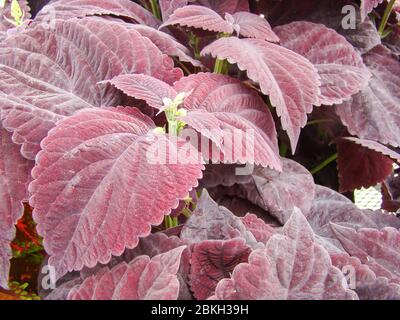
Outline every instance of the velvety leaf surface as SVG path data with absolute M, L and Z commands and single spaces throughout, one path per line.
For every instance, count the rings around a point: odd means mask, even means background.
M 173 12 L 177 9 L 185 6 L 188 4 L 189 0 L 159 0 L 159 3 L 162 15 L 163 21 L 167 21 Z
M 398 249 L 400 245 L 400 234 L 399 230 L 390 227 L 384 228 L 380 230 L 367 228 L 360 229 L 357 231 L 354 229 L 332 223 L 331 227 L 335 235 L 347 252 L 352 256 L 359 258 L 361 262 L 369 266 L 377 276 L 382 276 L 387 278 L 392 282 L 400 284 L 400 253 Z
M 317 24 L 309 22 L 301 21 L 277 27 L 274 30 L 280 38 L 283 46 L 300 54 L 305 57 L 314 64 L 318 71 L 322 81 L 320 100 L 320 104 L 329 105 L 337 104 L 349 99 L 367 85 L 371 75 L 363 63 L 361 56 L 345 38 L 332 29 L 330 29 L 321 24 Z
M 373 76 L 369 83 L 369 85 L 349 101 L 337 106 L 336 111 L 351 134 L 356 135 L 360 138 L 378 141 L 383 144 L 389 144 L 396 147 L 400 145 L 400 64 L 396 56 L 392 55 L 389 50 L 382 46 L 378 46 L 364 56 L 364 62 L 370 70 Z
M 287 131 L 290 139 L 293 152 L 296 148 L 301 128 L 305 126 L 307 119 L 307 113 L 311 112 L 314 104 L 318 101 L 320 81 L 317 71 L 313 65 L 305 58 L 292 51 L 277 45 L 258 39 L 241 39 L 234 37 L 220 38 L 202 50 L 201 54 L 204 55 L 210 54 L 219 59 L 227 59 L 232 64 L 237 63 L 240 70 L 246 70 L 249 78 L 254 81 L 259 83 L 261 90 L 264 94 L 269 96 L 271 102 L 277 109 L 278 116 L 280 116 L 283 128 Z
M 165 253 L 156 256 L 151 259 L 147 256 L 139 256 L 128 264 L 123 262 L 111 269 L 106 268 L 101 270 L 95 275 L 88 278 L 80 285 L 73 288 L 67 297 L 71 300 L 177 300 L 179 292 L 179 282 L 176 275 L 179 268 L 181 255 L 186 246 L 182 246 Z
M 315 198 L 307 218 L 312 228 L 316 234 L 327 239 L 332 242 L 338 247 L 342 249 L 341 245 L 337 240 L 330 226 L 330 222 L 356 229 L 363 228 L 380 228 L 380 225 L 376 223 L 374 215 L 384 214 L 380 213 L 376 213 L 366 210 L 362 210 L 355 206 L 353 202 L 339 193 L 331 189 L 317 185 L 316 188 Z
M 161 110 L 163 109 L 163 99 L 168 98 L 174 100 L 177 94 L 177 93 L 171 86 L 164 82 L 155 78 L 141 74 L 128 74 L 124 75 L 121 75 L 114 78 L 109 82 L 122 91 L 126 94 L 137 99 L 144 100 L 149 105 L 154 108 Z
M 400 300 L 400 287 L 398 284 L 390 283 L 388 279 L 384 277 L 376 277 L 375 273 L 366 265 L 361 263 L 359 259 L 355 257 L 350 257 L 347 253 L 343 252 L 344 253 L 332 254 L 331 255 L 332 264 L 343 272 L 347 279 L 350 287 L 356 292 L 360 300 Z
M 255 214 L 249 213 L 247 214 L 242 219 L 243 224 L 244 223 L 246 227 L 253 235 L 257 241 L 266 245 L 271 236 L 278 232 L 278 229 L 266 223 L 261 219 L 256 216 Z
M 40 148 L 40 142 L 54 126 L 56 122 L 84 108 L 116 105 L 120 99 L 118 92 L 109 85 L 99 84 L 100 81 L 110 79 L 122 73 L 140 73 L 149 74 L 172 83 L 181 77 L 181 71 L 174 68 L 172 60 L 160 52 L 151 41 L 133 30 L 128 30 L 123 25 L 87 18 L 77 21 L 55 21 L 55 30 L 50 30 L 44 26 L 38 26 L 7 41 L 8 47 L 0 47 L 0 79 L 4 84 L 0 89 L 0 114 L 4 127 L 14 132 L 13 141 L 22 145 L 22 154 L 29 159 L 34 159 Z
M 213 295 L 216 287 L 219 281 L 225 278 L 230 278 L 231 273 L 239 263 L 246 262 L 251 251 L 244 239 L 236 238 L 238 239 L 224 240 L 207 240 L 194 245 L 192 253 L 190 274 L 189 275 L 190 287 L 194 294 L 195 298 L 202 300 L 206 299 Z
M 226 189 L 227 195 L 234 195 L 247 200 L 267 211 L 283 224 L 287 221 L 295 207 L 300 208 L 303 212 L 308 213 L 311 207 L 314 198 L 315 186 L 313 178 L 309 171 L 293 160 L 282 158 L 283 168 L 282 172 L 271 170 L 267 168 L 257 167 L 247 181 L 243 181 Z
M 134 30 L 138 32 L 143 36 L 149 38 L 161 52 L 169 56 L 176 57 L 181 61 L 190 63 L 194 66 L 201 66 L 201 62 L 193 58 L 190 50 L 176 40 L 175 38 L 168 34 L 151 27 L 139 24 L 127 24 L 127 27 Z
M 133 19 L 134 20 L 139 23 L 157 28 L 159 25 L 159 21 L 148 11 L 137 3 L 127 0 L 106 0 L 108 1 L 100 0 L 56 0 L 58 1 L 53 1 L 45 6 L 38 14 L 35 19 L 35 22 L 52 24 L 51 23 L 53 19 L 61 19 L 65 20 L 75 18 L 81 18 L 86 16 L 103 15 L 108 15 L 119 16 Z
M 261 39 L 268 41 L 275 42 L 279 42 L 279 37 L 275 34 L 270 25 L 265 18 L 263 18 L 258 15 L 252 13 L 246 12 L 239 12 L 232 14 L 234 23 L 239 26 L 239 32 L 243 37 Z
M 284 227 L 282 233 L 272 236 L 268 242 L 266 248 L 253 251 L 249 258 L 249 262 L 240 264 L 234 269 L 231 279 L 224 279 L 218 285 L 216 291 L 216 298 L 221 300 L 238 299 L 244 300 L 249 299 L 267 300 L 284 299 L 292 300 L 303 299 L 356 299 L 357 295 L 346 287 L 344 277 L 340 270 L 332 266 L 329 254 L 320 246 L 315 243 L 313 231 L 300 211 L 296 209 Z
M 42 143 L 42 150 L 37 158 L 37 165 L 33 171 L 34 180 L 29 187 L 32 194 L 30 202 L 34 209 L 34 217 L 38 225 L 37 229 L 44 238 L 44 245 L 50 256 L 49 263 L 55 267 L 59 277 L 69 271 L 95 266 L 97 262 L 108 263 L 112 255 L 121 255 L 125 248 L 133 248 L 137 246 L 139 237 L 150 235 L 151 225 L 159 225 L 165 216 L 198 184 L 197 179 L 201 178 L 203 166 L 194 152 L 185 155 L 187 162 L 183 164 L 173 158 L 184 148 L 191 148 L 185 141 L 171 139 L 165 135 L 154 135 L 151 131 L 155 126 L 152 120 L 134 108 L 112 108 L 83 111 L 59 123 Z
M 17 221 L 23 214 L 24 208 L 22 202 L 28 200 L 28 195 L 27 188 L 31 178 L 30 172 L 33 166 L 33 162 L 26 160 L 20 155 L 18 146 L 12 143 L 11 134 L 3 128 L 0 123 L 0 287 L 8 288 L 8 282 L 11 252 L 10 242 L 14 240 L 15 234 L 15 225 Z
M 222 161 L 259 164 L 263 166 L 268 166 L 277 170 L 281 170 L 275 125 L 271 114 L 261 97 L 254 91 L 248 88 L 239 81 L 227 76 L 208 73 L 199 73 L 182 79 L 174 84 L 176 92 L 193 92 L 184 100 L 184 108 L 188 110 L 188 115 L 182 118 L 187 124 L 219 146 L 223 154 Z
M 390 283 L 388 279 L 384 277 L 377 277 L 375 280 L 358 287 L 356 291 L 361 301 L 362 300 L 400 300 L 400 284 Z
M 204 189 L 198 203 L 195 211 L 188 220 L 184 226 L 181 233 L 181 239 L 190 244 L 199 243 L 206 240 L 225 240 L 237 238 L 244 238 L 249 246 L 253 246 L 257 243 L 254 237 L 248 230 L 239 217 L 236 217 L 234 214 L 224 207 L 220 206 L 209 196 L 208 191 Z
M 226 33 L 233 33 L 234 30 L 233 25 L 221 17 L 218 13 L 213 10 L 203 6 L 192 5 L 188 5 L 177 9 L 171 14 L 169 18 L 161 27 L 164 27 L 177 24 L 182 26 L 201 29 L 215 32 Z

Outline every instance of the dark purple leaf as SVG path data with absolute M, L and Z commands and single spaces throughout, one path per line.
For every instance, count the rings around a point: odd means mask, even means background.
M 190 287 L 194 294 L 195 298 L 202 300 L 206 299 L 213 295 L 216 287 L 219 281 L 225 278 L 230 278 L 231 273 L 239 263 L 246 262 L 251 251 L 249 247 L 246 244 L 244 239 L 236 238 L 238 239 L 224 240 L 207 240 L 194 245 L 191 260 L 191 267 L 189 276 L 190 282 Z
M 352 256 L 359 258 L 361 262 L 367 265 L 378 276 L 382 276 L 388 278 L 390 282 L 400 284 L 400 253 L 398 249 L 400 245 L 400 231 L 394 228 L 387 227 L 380 230 L 368 228 L 364 228 L 357 231 L 355 229 L 331 223 L 331 227 L 335 235 L 347 252 Z
M 255 300 L 267 300 L 330 299 L 356 299 L 357 295 L 347 288 L 344 277 L 340 270 L 332 266 L 329 254 L 320 246 L 315 243 L 314 234 L 300 210 L 296 209 L 284 227 L 282 233 L 272 236 L 268 242 L 265 249 L 256 250 L 251 253 L 248 263 L 239 264 L 234 270 L 231 279 L 223 279 L 216 288 L 216 299 L 223 300 Z
M 203 166 L 193 151 L 181 157 L 179 153 L 191 147 L 186 142 L 153 133 L 154 122 L 135 108 L 110 108 L 85 110 L 59 123 L 42 143 L 42 149 L 37 158 L 37 164 L 32 173 L 35 180 L 30 185 L 31 198 L 30 202 L 34 208 L 34 217 L 38 225 L 37 229 L 44 238 L 44 244 L 47 252 L 50 256 L 49 263 L 55 267 L 59 278 L 68 271 L 79 270 L 85 266 L 94 267 L 97 262 L 105 264 L 109 262 L 112 255 L 120 256 L 126 248 L 133 248 L 137 246 L 139 238 L 150 234 L 151 226 L 160 224 L 166 214 L 178 206 L 179 200 L 185 198 L 193 187 L 198 185 L 197 179 L 201 178 Z
M 225 207 L 220 206 L 209 196 L 208 192 L 204 188 L 202 195 L 199 200 L 195 211 L 183 227 L 180 238 L 190 244 L 199 243 L 206 240 L 227 240 L 237 238 L 244 238 L 249 246 L 255 246 L 257 242 L 252 234 L 247 229 L 239 217 L 237 217 Z
M 376 142 L 354 138 L 345 138 L 343 139 L 339 139 L 336 144 L 338 153 L 337 163 L 338 167 L 340 188 L 340 192 L 352 191 L 361 187 L 368 188 L 384 181 L 393 171 L 393 161 L 385 155 L 390 155 L 394 158 L 400 160 L 400 155 L 384 146 Z
M 226 13 L 233 14 L 240 11 L 249 11 L 249 4 L 248 0 L 196 0 L 195 2 L 202 5 L 206 6 L 212 9 L 222 15 Z
M 368 84 L 371 74 L 365 66 L 360 55 L 346 39 L 334 30 L 328 28 L 323 25 L 303 21 L 301 22 L 294 22 L 274 29 L 280 38 L 283 46 L 300 54 L 305 57 L 314 64 L 320 75 L 322 84 L 321 89 L 320 104 L 329 105 L 337 104 L 350 99 L 352 95 L 357 93 Z
M 368 86 L 350 100 L 336 107 L 336 111 L 340 117 L 342 121 L 347 127 L 350 133 L 364 139 L 378 141 L 383 144 L 389 144 L 396 147 L 400 145 L 400 64 L 397 58 L 389 50 L 382 46 L 379 46 L 364 55 L 364 62 L 370 70 L 373 75 Z
M 278 232 L 278 229 L 266 223 L 261 219 L 256 216 L 256 215 L 251 213 L 247 213 L 242 219 L 242 221 L 245 225 L 248 230 L 252 233 L 257 241 L 263 243 L 263 244 L 267 244 L 268 240 L 276 233 Z
M 249 78 L 254 81 L 259 83 L 262 93 L 269 96 L 271 102 L 277 109 L 278 116 L 281 117 L 282 126 L 288 133 L 290 139 L 293 153 L 295 151 L 301 128 L 304 127 L 307 121 L 307 113 L 311 112 L 314 104 L 318 102 L 320 81 L 317 71 L 313 65 L 305 58 L 292 51 L 277 45 L 258 39 L 241 39 L 234 37 L 229 37 L 217 40 L 202 50 L 201 54 L 205 55 L 209 54 L 221 60 L 226 59 L 232 64 L 237 63 L 240 70 L 246 70 Z
M 176 275 L 179 268 L 182 253 L 186 246 L 182 246 L 156 256 L 151 259 L 147 256 L 139 256 L 128 264 L 124 262 L 111 269 L 105 268 L 101 270 L 95 275 L 88 278 L 81 284 L 73 288 L 68 295 L 68 300 L 177 300 L 179 292 L 179 282 Z
M 225 192 L 231 196 L 237 196 L 247 200 L 267 211 L 283 224 L 287 221 L 295 207 L 301 208 L 302 212 L 308 213 L 311 207 L 314 198 L 315 186 L 312 175 L 302 166 L 293 160 L 282 158 L 283 168 L 282 172 L 275 171 L 267 168 L 257 167 L 254 171 L 252 175 L 230 187 L 226 188 Z

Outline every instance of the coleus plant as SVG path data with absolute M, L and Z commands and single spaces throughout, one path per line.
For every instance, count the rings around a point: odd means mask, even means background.
M 205 1 L 51 0 L 31 16 L 28 1 L 1 1 L 0 42 L 0 287 L 7 288 L 16 222 L 23 214 L 23 204 L 28 202 L 48 256 L 43 264 L 54 270 L 55 290 L 38 289 L 43 298 L 56 299 L 400 299 L 400 220 L 388 211 L 360 210 L 342 193 L 385 182 L 390 211 L 396 211 L 398 200 L 393 162 L 400 162 L 400 98 L 399 27 L 396 14 L 397 1 L 308 1 L 241 0 Z M 354 8 L 355 29 L 344 29 L 342 9 L 346 4 Z M 336 159 L 338 165 L 333 188 L 320 177 Z M 325 154 L 334 144 L 335 154 Z M 322 151 L 315 159 L 311 150 Z

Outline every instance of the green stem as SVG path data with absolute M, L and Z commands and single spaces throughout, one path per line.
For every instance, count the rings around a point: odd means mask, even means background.
M 279 152 L 281 157 L 286 157 L 288 151 L 288 147 L 285 143 L 281 143 Z
M 217 59 L 215 63 L 214 72 L 214 73 L 223 74 L 227 74 L 229 70 L 229 64 L 227 60 L 223 60 Z
M 391 0 L 389 4 L 387 6 L 384 13 L 378 32 L 381 37 L 383 36 L 388 20 L 395 4 L 396 0 Z
M 328 119 L 317 119 L 319 120 L 314 120 L 310 121 L 306 124 L 307 126 L 319 124 L 332 122 L 332 120 Z
M 151 7 L 153 15 L 158 19 L 161 20 L 161 15 L 160 10 L 158 5 L 157 0 L 150 0 Z
M 338 155 L 336 152 L 335 154 L 334 154 L 328 158 L 311 170 L 310 171 L 313 175 L 317 173 L 323 169 L 331 163 L 337 159 Z

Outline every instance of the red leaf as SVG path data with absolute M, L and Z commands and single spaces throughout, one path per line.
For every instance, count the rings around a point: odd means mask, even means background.
M 396 147 L 400 146 L 400 78 L 400 64 L 397 57 L 393 56 L 389 50 L 382 46 L 379 46 L 364 55 L 364 62 L 373 74 L 368 86 L 350 100 L 336 107 L 336 111 L 351 134 L 356 135 L 362 139 L 367 139 L 377 141 L 383 144 L 389 144 Z
M 253 251 L 249 258 L 249 263 L 239 264 L 234 270 L 231 279 L 223 279 L 216 288 L 216 298 L 222 300 L 238 299 L 243 300 L 279 300 L 286 299 L 290 300 L 307 299 L 356 299 L 357 295 L 346 287 L 344 277 L 340 270 L 332 266 L 328 253 L 320 246 L 315 244 L 313 231 L 300 211 L 296 209 L 284 227 L 282 234 L 272 236 L 265 248 Z
M 393 161 L 382 153 L 392 154 L 393 157 L 396 153 L 385 147 L 375 142 L 364 140 L 348 138 L 349 139 L 339 139 L 336 144 L 337 145 L 338 157 L 337 161 L 339 174 L 340 192 L 352 191 L 363 187 L 368 188 L 377 184 L 385 180 L 393 171 Z M 398 159 L 400 159 L 400 155 L 396 155 Z M 381 150 L 383 152 L 375 151 L 377 150 Z
M 189 0 L 159 0 L 159 3 L 162 15 L 163 21 L 167 21 L 173 12 L 177 9 L 185 6 L 188 4 Z
M 128 264 L 123 262 L 111 269 L 105 268 L 100 271 L 95 275 L 88 278 L 80 285 L 73 288 L 68 295 L 68 300 L 177 300 L 179 292 L 179 282 L 176 275 L 180 264 L 181 255 L 186 246 L 182 246 L 165 253 L 156 256 L 151 259 L 147 256 L 139 256 Z
M 400 233 L 397 229 L 389 227 L 380 230 L 367 228 L 357 230 L 331 223 L 331 227 L 335 235 L 347 252 L 352 256 L 359 258 L 361 262 L 369 266 L 372 271 L 378 276 L 382 276 L 387 278 L 392 282 L 400 284 L 400 253 L 398 249 L 400 245 Z
M 244 223 L 246 227 L 254 236 L 257 241 L 263 243 L 263 244 L 267 244 L 268 240 L 276 233 L 278 229 L 266 223 L 261 219 L 259 218 L 254 214 L 249 213 L 244 217 L 242 218 L 242 222 Z
M 199 161 L 196 149 L 175 161 L 175 154 L 192 147 L 185 142 L 162 135 L 154 135 L 151 131 L 155 126 L 152 120 L 134 108 L 111 108 L 83 111 L 59 123 L 42 143 L 42 150 L 37 158 L 37 165 L 33 171 L 34 180 L 29 187 L 32 194 L 30 202 L 34 209 L 34 217 L 38 225 L 37 229 L 44 238 L 44 244 L 47 252 L 50 256 L 49 263 L 55 267 L 59 278 L 68 271 L 79 270 L 84 266 L 93 267 L 98 262 L 105 264 L 109 262 L 112 255 L 121 255 L 125 248 L 133 248 L 137 246 L 139 237 L 144 237 L 150 234 L 151 226 L 160 224 L 166 214 L 170 213 L 198 182 L 202 175 L 203 166 Z M 157 158 L 166 155 L 165 159 Z
M 151 41 L 135 31 L 118 24 L 88 18 L 76 21 L 56 21 L 54 30 L 39 25 L 22 34 L 8 40 L 0 50 L 0 79 L 4 84 L 0 91 L 0 116 L 5 128 L 14 132 L 13 141 L 22 145 L 22 154 L 27 158 L 33 160 L 40 149 L 40 142 L 54 126 L 56 122 L 84 108 L 117 105 L 122 97 L 112 87 L 98 84 L 101 81 L 109 79 L 123 73 L 141 73 L 153 75 L 168 82 L 173 83 L 183 75 L 180 69 L 174 68 L 172 59 L 162 54 Z
M 222 60 L 227 59 L 232 64 L 237 63 L 240 70 L 247 70 L 247 74 L 250 79 L 259 83 L 262 93 L 269 96 L 272 105 L 276 107 L 278 115 L 281 117 L 282 126 L 287 132 L 291 141 L 292 151 L 295 151 L 301 128 L 304 127 L 307 121 L 307 113 L 311 112 L 313 108 L 313 104 L 317 103 L 320 90 L 319 88 L 320 84 L 319 77 L 316 69 L 308 60 L 294 52 L 280 46 L 258 39 L 241 39 L 234 37 L 230 37 L 217 40 L 202 50 L 201 54 L 205 55 L 209 54 Z
M 249 246 L 254 247 L 257 243 L 253 235 L 247 229 L 239 217 L 237 217 L 225 207 L 220 206 L 209 196 L 208 192 L 204 188 L 202 195 L 199 200 L 195 211 L 183 227 L 180 238 L 190 244 L 200 243 L 206 240 L 227 240 L 237 238 L 243 238 Z
M 43 8 L 38 14 L 35 19 L 35 22 L 51 24 L 54 19 L 61 19 L 65 20 L 75 18 L 82 18 L 86 16 L 105 15 L 119 16 L 133 19 L 139 23 L 157 28 L 159 25 L 159 21 L 147 10 L 138 4 L 128 0 L 59 0 L 52 1 Z
M 26 160 L 20 155 L 18 146 L 12 142 L 10 133 L 3 128 L 0 123 L 0 287 L 8 288 L 8 281 L 10 264 L 8 260 L 12 257 L 10 244 L 14 239 L 16 234 L 15 225 L 20 217 L 23 215 L 24 209 L 22 202 L 28 200 L 28 195 L 27 188 L 31 178 L 30 172 L 33 166 L 33 162 Z
M 226 194 L 236 196 L 245 199 L 267 211 L 283 224 L 287 221 L 295 207 L 299 208 L 304 212 L 308 213 L 311 207 L 314 198 L 315 186 L 313 178 L 309 171 L 293 160 L 282 158 L 283 166 L 283 171 L 280 172 L 266 168 L 257 167 L 251 176 L 246 176 L 240 181 L 236 181 L 237 184 L 225 189 Z
M 300 22 L 294 22 L 274 29 L 280 38 L 283 46 L 300 54 L 305 57 L 314 64 L 320 75 L 322 84 L 321 89 L 320 104 L 329 105 L 337 104 L 349 99 L 367 85 L 371 75 L 363 63 L 361 56 L 345 38 L 332 29 L 330 29 L 321 24 L 316 24 L 309 22 L 302 21 Z
M 279 37 L 275 34 L 270 25 L 265 18 L 263 18 L 258 15 L 252 13 L 246 12 L 238 12 L 232 15 L 234 19 L 234 23 L 240 27 L 239 32 L 243 37 L 260 39 L 273 42 L 279 42 Z
M 208 73 L 199 73 L 182 79 L 174 84 L 176 92 L 189 92 L 193 91 L 189 97 L 185 99 L 184 106 L 188 111 L 188 115 L 182 119 L 197 131 L 214 142 L 223 151 L 222 161 L 237 163 L 253 163 L 271 167 L 277 170 L 281 170 L 275 125 L 271 114 L 261 97 L 238 81 L 227 76 Z
M 191 260 L 191 267 L 189 276 L 190 282 L 190 287 L 197 299 L 202 300 L 206 299 L 213 295 L 219 281 L 225 278 L 230 278 L 230 274 L 239 263 L 246 262 L 251 251 L 249 247 L 245 243 L 244 239 L 221 240 L 207 240 L 194 245 Z
M 192 5 L 188 5 L 177 9 L 170 16 L 168 20 L 162 24 L 161 28 L 168 26 L 177 24 L 183 26 L 202 29 L 205 30 L 223 33 L 228 33 L 230 34 L 234 32 L 233 25 L 221 17 L 218 13 L 213 10 L 203 6 Z

